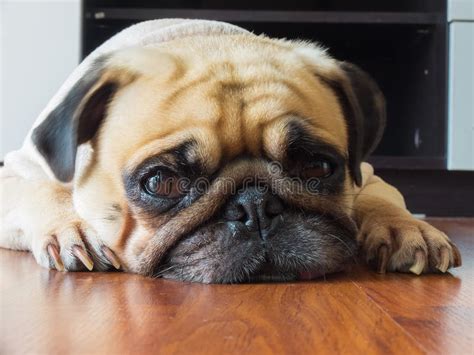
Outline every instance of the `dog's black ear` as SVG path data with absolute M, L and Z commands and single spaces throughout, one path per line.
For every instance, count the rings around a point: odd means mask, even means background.
M 360 166 L 375 149 L 380 141 L 382 137 L 386 123 L 386 112 L 384 96 L 375 81 L 365 72 L 354 64 L 344 62 L 339 65 L 342 70 L 341 76 L 335 81 L 330 80 L 330 84 L 336 92 L 342 104 L 348 128 L 349 142 L 348 141 L 349 169 L 352 177 L 355 183 L 360 186 L 362 182 L 362 176 Z
M 71 181 L 74 175 L 77 149 L 79 145 L 89 140 L 94 136 L 106 114 L 108 104 L 119 86 L 118 80 L 114 80 L 114 75 L 105 75 L 107 71 L 106 66 L 107 58 L 103 57 L 96 61 L 82 78 L 76 82 L 56 108 L 46 117 L 42 123 L 33 130 L 32 137 L 33 142 L 48 164 L 57 179 L 63 182 Z

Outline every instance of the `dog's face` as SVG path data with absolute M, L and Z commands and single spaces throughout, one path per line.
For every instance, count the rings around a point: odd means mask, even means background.
M 356 247 L 351 208 L 354 186 L 360 184 L 360 163 L 378 142 L 383 127 L 384 115 L 383 99 L 376 85 L 358 68 L 332 60 L 322 50 L 307 44 L 244 35 L 219 37 L 196 37 L 171 42 L 154 49 L 137 49 L 118 52 L 99 61 L 84 80 L 76 85 L 66 99 L 34 133 L 33 139 L 58 179 L 65 181 L 74 178 L 74 202 L 79 214 L 95 228 L 104 242 L 118 254 L 127 270 L 144 274 L 191 281 L 228 283 L 252 280 L 282 280 L 305 279 L 339 270 L 353 258 Z M 76 151 L 83 142 L 80 155 L 87 156 L 87 162 L 80 162 L 81 169 L 74 174 Z

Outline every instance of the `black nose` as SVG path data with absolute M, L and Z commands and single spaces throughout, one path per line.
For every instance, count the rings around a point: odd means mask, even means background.
M 263 187 L 252 186 L 250 187 L 246 187 L 244 191 L 240 191 L 226 204 L 224 212 L 224 218 L 228 221 L 239 221 L 245 224 L 250 231 L 262 231 L 267 229 L 271 226 L 273 219 L 281 214 L 284 208 L 283 203 L 279 197 L 273 194 L 270 190 Z

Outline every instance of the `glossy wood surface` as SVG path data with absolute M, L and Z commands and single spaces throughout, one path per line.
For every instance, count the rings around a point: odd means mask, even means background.
M 431 221 L 450 235 L 460 248 L 464 265 L 446 275 L 429 275 L 420 277 L 398 274 L 378 275 L 361 266 L 355 266 L 352 271 L 331 276 L 319 281 L 277 284 L 215 285 L 192 284 L 152 279 L 121 273 L 60 273 L 43 269 L 36 265 L 31 254 L 0 250 L 0 354 L 26 353 L 33 354 L 181 353 L 230 354 L 260 353 L 337 354 L 474 354 L 474 302 L 474 219 L 438 220 Z

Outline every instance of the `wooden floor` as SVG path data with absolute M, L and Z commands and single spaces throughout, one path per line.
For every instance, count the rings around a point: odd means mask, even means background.
M 121 273 L 61 273 L 45 270 L 36 265 L 30 254 L 0 250 L 0 353 L 62 354 L 73 353 L 101 354 L 114 353 L 182 353 L 229 354 L 258 353 L 405 354 L 431 353 L 444 354 L 474 354 L 474 274 L 474 219 L 438 220 L 431 221 L 450 235 L 460 248 L 463 258 L 463 266 L 446 275 L 431 275 L 419 277 L 399 274 L 378 275 L 361 266 L 356 266 L 352 273 L 337 274 L 320 281 L 278 284 L 231 285 L 202 285 L 150 279 Z

